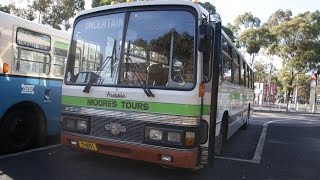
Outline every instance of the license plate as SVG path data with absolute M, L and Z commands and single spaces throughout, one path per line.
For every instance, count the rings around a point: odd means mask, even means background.
M 94 150 L 92 151 L 97 151 L 97 147 L 95 143 L 91 143 L 82 141 L 79 141 L 79 147 L 85 149 Z

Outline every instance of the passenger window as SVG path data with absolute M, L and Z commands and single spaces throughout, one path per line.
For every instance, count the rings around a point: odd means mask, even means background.
M 33 51 L 21 48 L 17 48 L 16 54 L 15 57 L 15 70 L 19 72 L 30 73 L 42 73 L 49 74 L 50 70 L 49 71 L 50 65 L 50 54 L 41 52 Z

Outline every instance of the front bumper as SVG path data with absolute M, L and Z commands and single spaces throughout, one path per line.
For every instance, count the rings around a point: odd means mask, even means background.
M 137 160 L 140 160 L 167 166 L 175 167 L 192 169 L 197 167 L 198 158 L 199 152 L 198 148 L 190 149 L 181 149 L 183 150 L 178 149 L 168 148 L 148 145 L 138 144 L 127 144 L 122 142 L 118 142 L 108 141 L 90 138 L 65 132 L 61 132 L 61 142 L 62 144 L 75 149 L 83 149 L 79 147 L 79 141 L 83 141 L 96 144 L 97 148 L 94 152 L 126 158 Z M 165 155 L 173 157 L 171 162 L 163 161 L 161 159 L 161 155 Z M 71 141 L 76 142 L 78 144 L 71 144 Z

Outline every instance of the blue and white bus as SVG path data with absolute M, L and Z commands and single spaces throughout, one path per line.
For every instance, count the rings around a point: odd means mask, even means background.
M 20 151 L 35 146 L 43 145 L 46 141 L 47 135 L 58 135 L 60 131 L 60 127 L 59 123 L 60 117 L 61 91 L 62 79 L 64 72 L 64 66 L 67 55 L 70 36 L 67 33 L 7 14 L 0 12 L 0 88 L 0 151 L 7 153 Z

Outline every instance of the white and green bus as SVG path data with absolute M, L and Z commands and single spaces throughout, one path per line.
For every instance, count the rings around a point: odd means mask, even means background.
M 77 149 L 155 163 L 167 166 L 194 169 L 213 163 L 214 153 L 219 153 L 225 142 L 241 127 L 245 129 L 248 125 L 253 103 L 253 72 L 251 67 L 221 29 L 221 22 L 214 22 L 206 10 L 196 3 L 185 1 L 148 1 L 142 2 L 123 3 L 95 8 L 82 12 L 76 19 L 67 61 L 64 83 L 62 89 L 62 127 L 61 142 L 66 146 Z M 76 54 L 78 46 L 81 46 L 81 59 L 77 61 Z

